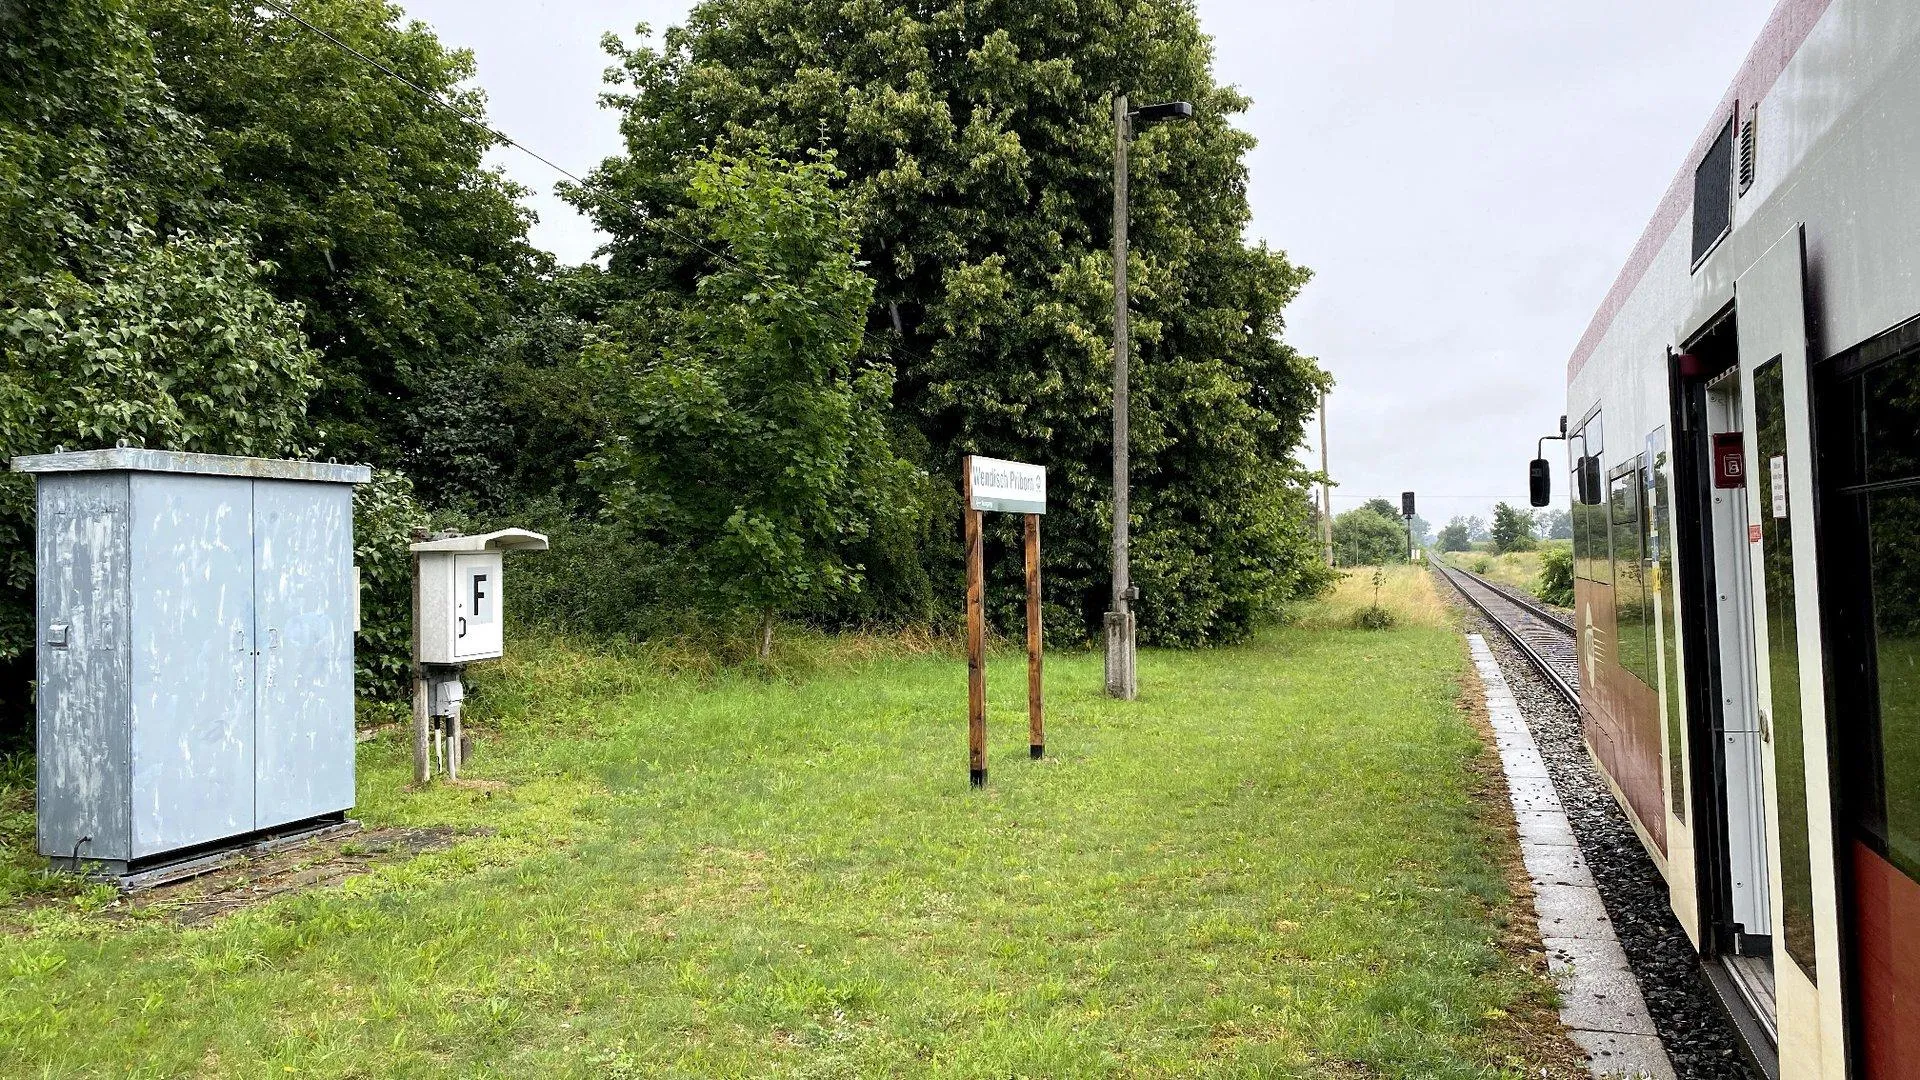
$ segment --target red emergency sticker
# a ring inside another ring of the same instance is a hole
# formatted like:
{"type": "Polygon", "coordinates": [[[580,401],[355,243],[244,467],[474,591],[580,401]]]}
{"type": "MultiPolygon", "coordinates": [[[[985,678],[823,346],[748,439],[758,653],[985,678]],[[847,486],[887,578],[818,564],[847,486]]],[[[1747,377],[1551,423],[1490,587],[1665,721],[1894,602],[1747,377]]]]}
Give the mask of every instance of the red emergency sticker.
{"type": "Polygon", "coordinates": [[[1755,524],[1749,526],[1749,538],[1751,543],[1758,543],[1762,541],[1763,537],[1763,529],[1761,525],[1755,524]]]}

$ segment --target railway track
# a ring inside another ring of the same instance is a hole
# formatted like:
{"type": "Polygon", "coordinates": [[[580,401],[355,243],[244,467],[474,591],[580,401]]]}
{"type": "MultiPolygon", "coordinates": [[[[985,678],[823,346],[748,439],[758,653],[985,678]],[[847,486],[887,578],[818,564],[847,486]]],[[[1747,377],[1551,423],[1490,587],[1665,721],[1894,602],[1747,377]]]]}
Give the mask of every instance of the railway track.
{"type": "Polygon", "coordinates": [[[1492,584],[1479,576],[1436,559],[1430,564],[1501,630],[1569,703],[1577,704],[1579,696],[1579,663],[1574,626],[1557,613],[1530,599],[1519,597],[1492,584]]]}

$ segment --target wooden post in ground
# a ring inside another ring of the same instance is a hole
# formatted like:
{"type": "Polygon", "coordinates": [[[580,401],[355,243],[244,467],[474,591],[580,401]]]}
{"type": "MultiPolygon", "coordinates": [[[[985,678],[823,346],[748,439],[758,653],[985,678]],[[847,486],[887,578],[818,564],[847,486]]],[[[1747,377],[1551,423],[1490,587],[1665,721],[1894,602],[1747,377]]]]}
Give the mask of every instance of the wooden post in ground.
{"type": "Polygon", "coordinates": [[[966,575],[966,607],[969,686],[969,748],[970,782],[973,787],[983,787],[986,781],[986,700],[983,597],[984,589],[982,522],[981,512],[972,508],[971,456],[963,460],[963,486],[966,575]]]}
{"type": "Polygon", "coordinates": [[[1043,636],[1039,549],[1040,514],[1026,514],[1025,519],[1025,572],[1027,591],[1027,607],[1028,695],[1030,756],[1034,761],[1044,758],[1043,696],[1042,692],[1043,636]]]}

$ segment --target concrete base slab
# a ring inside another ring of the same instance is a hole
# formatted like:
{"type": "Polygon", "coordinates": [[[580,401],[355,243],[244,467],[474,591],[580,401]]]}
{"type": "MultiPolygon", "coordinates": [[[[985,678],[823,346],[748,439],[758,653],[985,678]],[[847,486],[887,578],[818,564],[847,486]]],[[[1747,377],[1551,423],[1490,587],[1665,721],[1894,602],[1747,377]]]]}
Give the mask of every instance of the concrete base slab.
{"type": "Polygon", "coordinates": [[[1551,883],[1535,888],[1535,904],[1543,937],[1576,938],[1596,938],[1612,943],[1616,940],[1610,919],[1596,888],[1591,886],[1551,883]]]}
{"type": "Polygon", "coordinates": [[[1524,861],[1535,888],[1547,883],[1580,886],[1592,885],[1590,870],[1578,848],[1541,846],[1523,854],[1524,861]]]}
{"type": "Polygon", "coordinates": [[[1550,811],[1516,812],[1517,829],[1524,850],[1527,844],[1569,847],[1576,847],[1577,843],[1563,812],[1557,809],[1550,811]]]}
{"type": "Polygon", "coordinates": [[[1470,650],[1484,687],[1490,722],[1507,777],[1523,857],[1535,890],[1535,908],[1550,967],[1562,994],[1561,1020],[1575,1042],[1589,1053],[1592,1075],[1605,1078],[1627,1077],[1674,1080],[1674,1073],[1586,864],[1530,732],[1493,655],[1480,635],[1469,635],[1470,650]]]}
{"type": "Polygon", "coordinates": [[[1592,1072],[1597,1077],[1643,1080],[1675,1080],[1675,1072],[1660,1040],[1653,1036],[1575,1030],[1571,1032],[1572,1040],[1590,1055],[1592,1072]]]}
{"type": "Polygon", "coordinates": [[[1546,938],[1542,939],[1548,951],[1549,967],[1560,984],[1564,1010],[1580,1015],[1582,1030],[1653,1036],[1657,1036],[1635,978],[1627,967],[1624,955],[1614,939],[1546,938]]]}

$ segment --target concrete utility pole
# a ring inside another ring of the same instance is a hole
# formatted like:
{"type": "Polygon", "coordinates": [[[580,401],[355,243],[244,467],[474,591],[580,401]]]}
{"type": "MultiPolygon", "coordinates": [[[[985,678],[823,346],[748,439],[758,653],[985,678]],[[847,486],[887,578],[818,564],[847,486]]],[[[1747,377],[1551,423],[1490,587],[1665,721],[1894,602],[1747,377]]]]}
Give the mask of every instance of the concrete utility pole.
{"type": "Polygon", "coordinates": [[[1319,421],[1321,460],[1323,479],[1321,486],[1321,526],[1324,560],[1327,567],[1333,567],[1335,563],[1331,517],[1331,507],[1327,436],[1326,393],[1322,390],[1319,396],[1319,421]]]}
{"type": "Polygon", "coordinates": [[[1123,93],[1114,97],[1115,150],[1114,155],[1113,264],[1114,279],[1112,461],[1112,556],[1110,609],[1105,618],[1106,660],[1106,688],[1109,696],[1131,701],[1137,694],[1134,621],[1130,606],[1129,391],[1128,198],[1128,97],[1123,93]]]}
{"type": "Polygon", "coordinates": [[[1114,365],[1113,414],[1113,515],[1111,608],[1105,618],[1107,694],[1130,701],[1137,695],[1135,619],[1130,605],[1137,596],[1129,577],[1129,467],[1128,374],[1129,350],[1127,265],[1128,255],[1128,147],[1134,126],[1192,118],[1192,104],[1182,101],[1154,104],[1131,112],[1126,94],[1116,94],[1114,101],[1115,146],[1114,173],[1113,252],[1115,291],[1113,337],[1114,365]]]}

